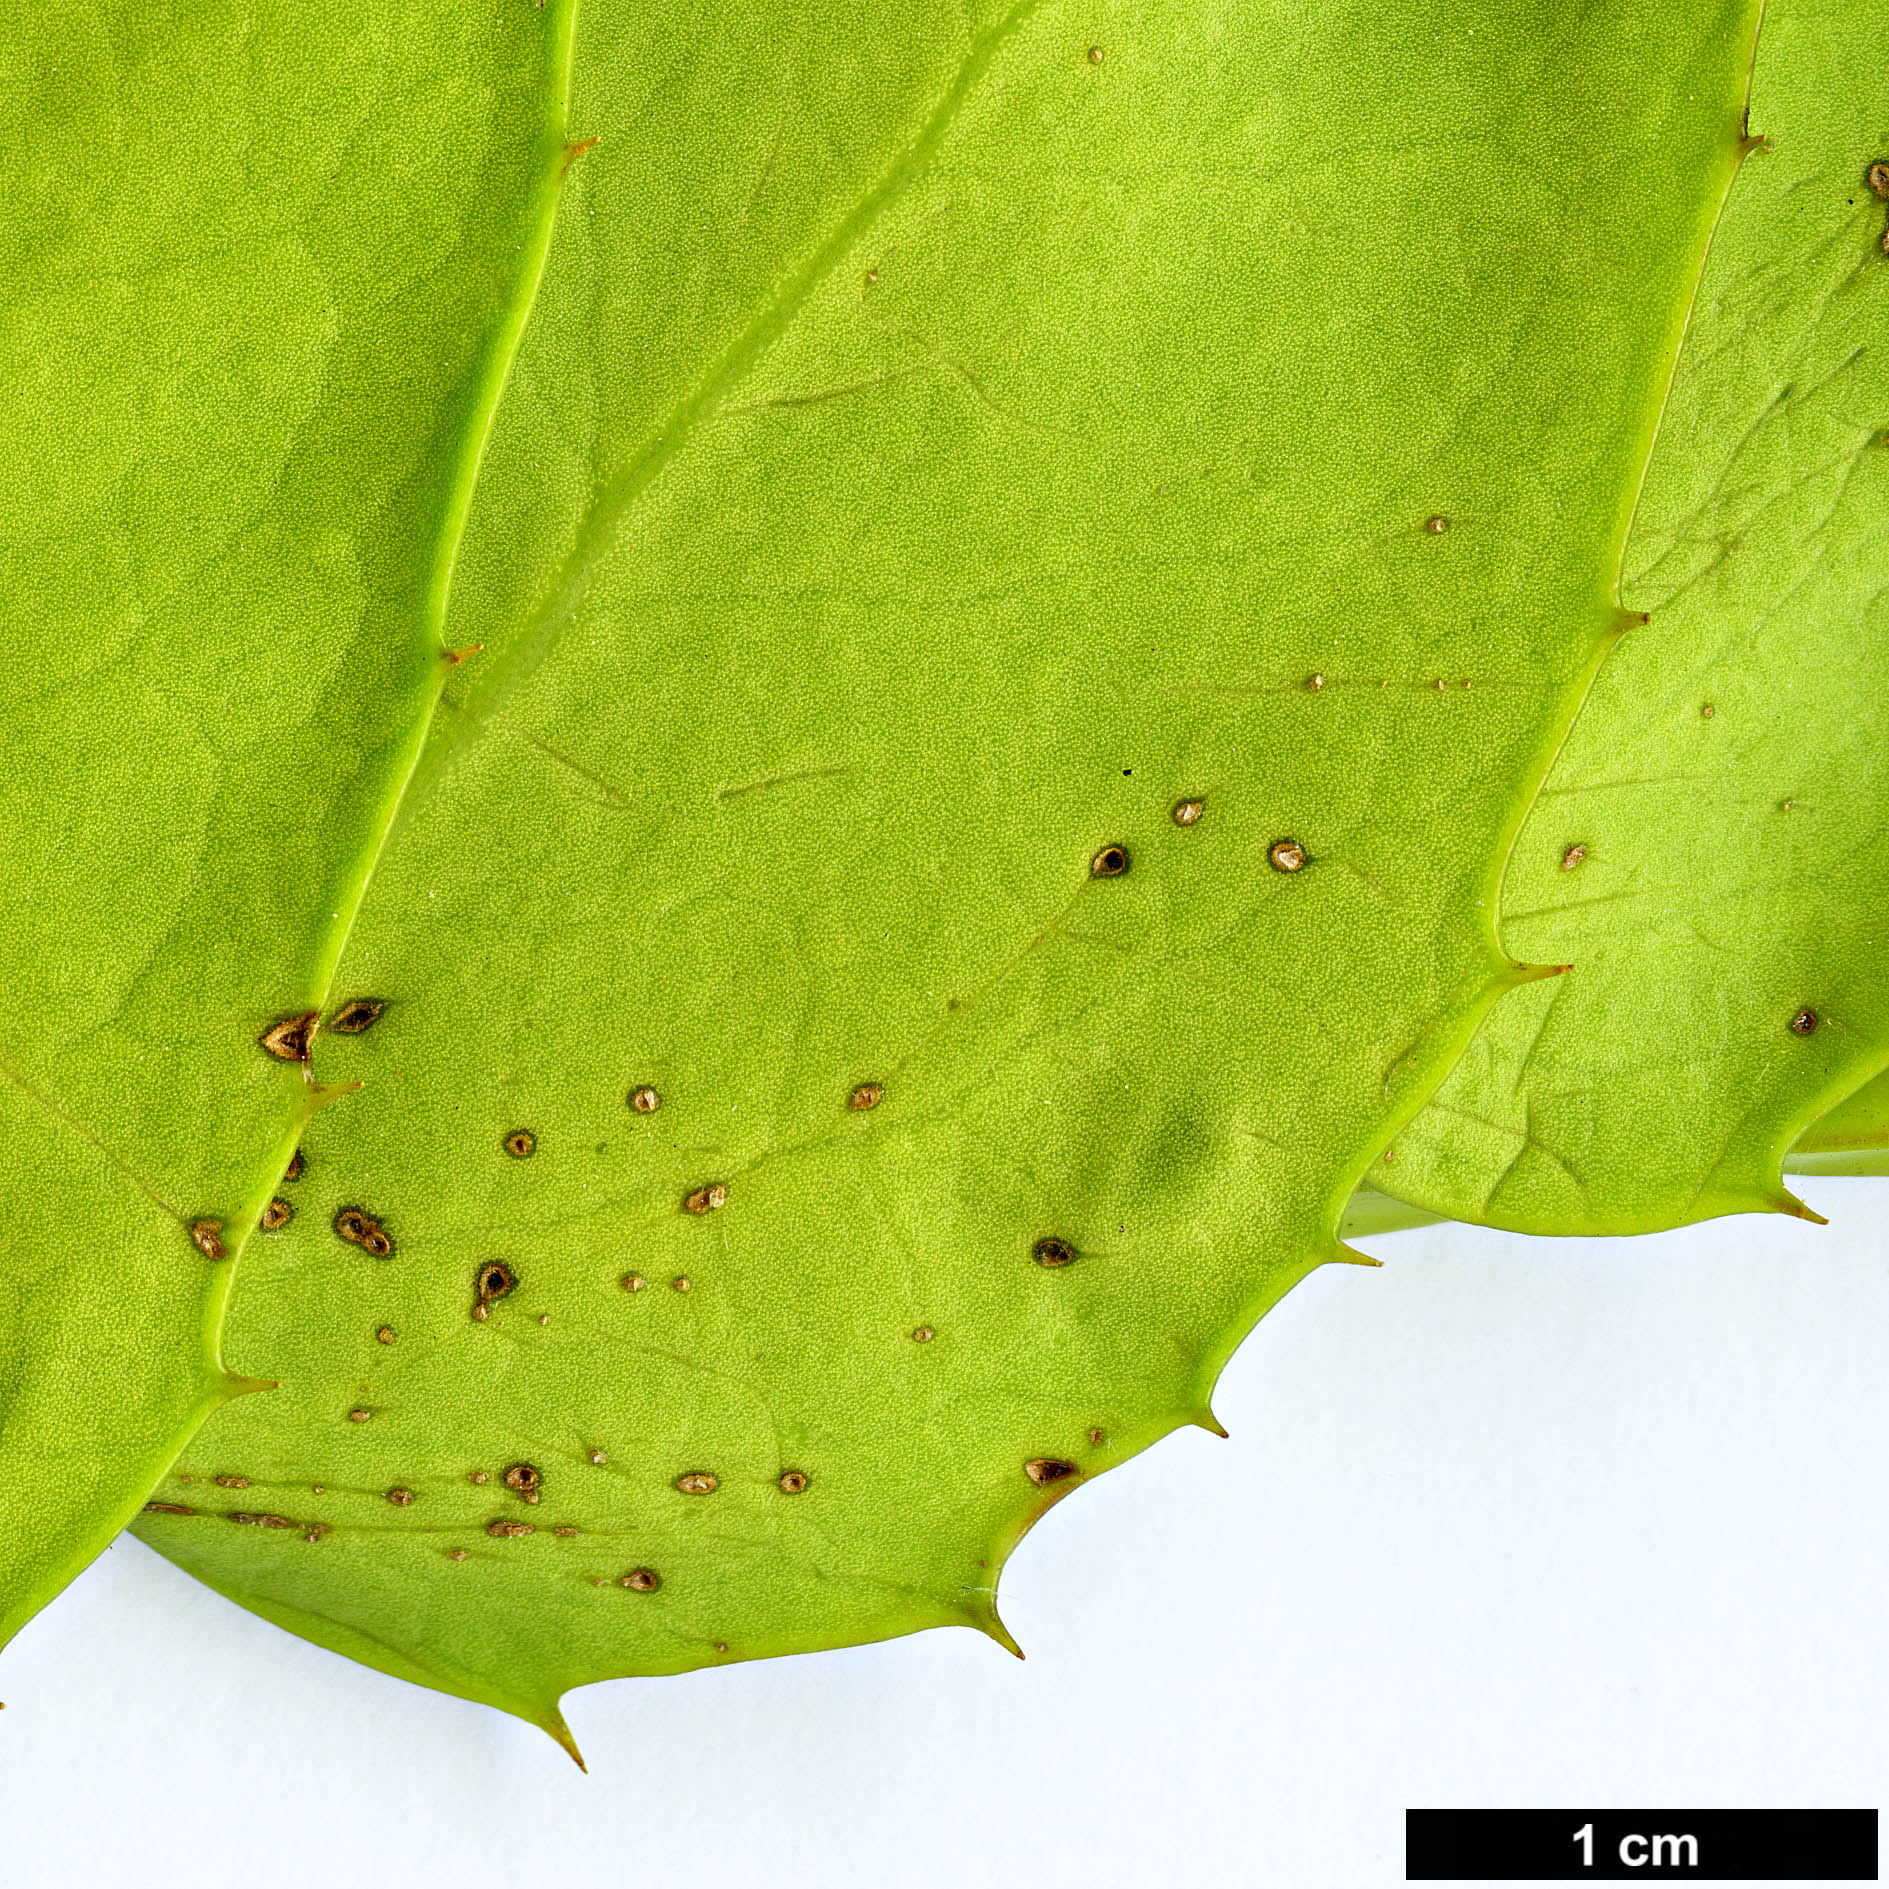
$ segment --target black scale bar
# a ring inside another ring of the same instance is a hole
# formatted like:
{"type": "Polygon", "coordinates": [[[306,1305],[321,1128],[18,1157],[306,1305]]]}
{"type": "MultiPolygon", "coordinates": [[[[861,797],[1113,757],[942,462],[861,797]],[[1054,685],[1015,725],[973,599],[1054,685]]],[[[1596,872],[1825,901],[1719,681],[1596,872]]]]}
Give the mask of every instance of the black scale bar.
{"type": "Polygon", "coordinates": [[[1873,1810],[1467,1810],[1406,1810],[1406,1881],[1513,1881],[1876,1882],[1879,1813],[1873,1810]]]}

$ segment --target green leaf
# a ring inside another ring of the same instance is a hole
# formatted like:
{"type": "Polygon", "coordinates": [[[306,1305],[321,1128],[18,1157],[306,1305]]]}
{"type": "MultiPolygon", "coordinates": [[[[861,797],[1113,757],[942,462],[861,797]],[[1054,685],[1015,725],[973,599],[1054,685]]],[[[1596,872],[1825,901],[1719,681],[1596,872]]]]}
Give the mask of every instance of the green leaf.
{"type": "Polygon", "coordinates": [[[1498,860],[1600,654],[1622,625],[1612,592],[1631,505],[1710,225],[1734,167],[1754,5],[1454,6],[1068,9],[1025,2],[975,19],[871,5],[740,8],[687,24],[653,5],[590,5],[580,23],[571,125],[599,141],[570,175],[547,274],[480,484],[449,633],[487,649],[453,681],[348,943],[337,989],[387,1004],[367,1034],[318,1044],[323,1077],[365,1087],[310,1125],[297,1218],[251,1248],[231,1315],[230,1356],[284,1385],[217,1414],[139,1532],[225,1593],[327,1646],[562,1730],[555,1701],[571,1685],[968,1622],[994,1634],[997,1569],[1033,1519],[1072,1486],[1207,1411],[1216,1371],[1254,1319],[1323,1259],[1358,1175],[1453,1060],[1494,992],[1531,973],[1500,958],[1491,920],[1498,860]]]}
{"type": "Polygon", "coordinates": [[[1879,707],[1889,689],[1889,591],[1882,574],[1889,487],[1889,280],[1882,242],[1889,207],[1867,176],[1889,153],[1874,22],[1860,6],[1804,3],[1770,8],[1754,79],[1751,125],[1766,141],[1744,164],[1716,235],[1628,551],[1627,604],[1651,614],[1610,656],[1522,833],[1504,881],[1502,935],[1510,951],[1574,964],[1566,979],[1504,1000],[1432,1102],[1372,1175],[1377,1186],[1432,1212],[1533,1232],[1634,1232],[1740,1210],[1806,1211],[1784,1190],[1779,1164],[1809,1124],[1889,1061],[1889,987],[1881,976],[1881,917],[1889,898],[1889,766],[1879,707]]]}
{"type": "Polygon", "coordinates": [[[477,450],[535,270],[531,196],[549,170],[547,112],[559,41],[535,13],[471,22],[426,6],[157,4],[12,9],[0,54],[0,122],[11,128],[0,240],[7,262],[0,372],[0,565],[9,599],[0,806],[9,870],[0,926],[0,1204],[10,1247],[0,1319],[0,1442],[12,1521],[0,1541],[0,1638],[11,1632],[120,1530],[205,1412],[248,1386],[222,1369],[217,1340],[231,1267],[321,1093],[257,1042],[274,1023],[319,1006],[439,679],[438,622],[477,450]]]}

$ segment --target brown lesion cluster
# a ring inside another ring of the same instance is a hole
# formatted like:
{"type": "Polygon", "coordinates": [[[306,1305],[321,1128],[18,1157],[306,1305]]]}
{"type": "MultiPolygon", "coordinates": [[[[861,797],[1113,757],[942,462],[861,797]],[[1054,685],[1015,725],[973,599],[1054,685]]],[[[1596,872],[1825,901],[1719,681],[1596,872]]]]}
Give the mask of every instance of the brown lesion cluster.
{"type": "Polygon", "coordinates": [[[334,1232],[344,1241],[359,1246],[373,1257],[383,1259],[390,1257],[394,1250],[393,1240],[379,1220],[360,1205],[347,1205],[338,1210],[333,1219],[334,1232]]]}

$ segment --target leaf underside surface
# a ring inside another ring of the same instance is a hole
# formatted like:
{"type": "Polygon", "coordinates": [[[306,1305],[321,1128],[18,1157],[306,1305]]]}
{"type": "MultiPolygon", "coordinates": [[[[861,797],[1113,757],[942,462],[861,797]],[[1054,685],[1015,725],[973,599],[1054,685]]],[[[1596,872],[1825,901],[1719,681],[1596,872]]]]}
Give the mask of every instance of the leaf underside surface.
{"type": "Polygon", "coordinates": [[[258,1613],[383,1669],[562,1728],[556,1699],[572,1685],[969,1623],[1001,1636],[993,1594],[1006,1551],[1058,1495],[1207,1410],[1215,1374],[1253,1320],[1324,1259],[1357,1180],[1458,1054],[1495,993],[1531,975],[1498,952],[1492,916],[1501,859],[1605,647],[1620,633],[1619,556],[1709,232],[1736,166],[1755,5],[1446,6],[980,7],[964,20],[881,2],[860,8],[741,6],[682,22],[657,7],[588,4],[577,22],[569,168],[545,274],[476,490],[445,635],[484,652],[453,671],[340,961],[333,995],[386,1006],[364,1034],[316,1039],[320,1077],[363,1087],[309,1123],[289,1223],[250,1242],[230,1311],[230,1359],[282,1386],[216,1413],[138,1526],[143,1539],[258,1613]]]}
{"type": "Polygon", "coordinates": [[[1740,1210],[1800,1211],[1781,1180],[1781,1162],[1798,1171],[1882,1172],[1889,1125],[1889,995],[1881,975],[1889,880],[1889,762],[1880,737],[1880,705],[1889,691],[1889,434],[1889,270],[1882,248],[1888,205],[1869,179],[1889,155],[1889,120],[1873,19],[1857,6],[1803,0],[1769,7],[1753,76],[1751,128],[1765,140],[1745,161],[1715,235],[1628,547],[1624,603],[1650,617],[1612,650],[1522,831],[1504,881],[1500,936],[1513,954],[1573,964],[1568,976],[1503,998],[1441,1088],[1372,1171],[1373,1186],[1436,1214],[1537,1233],[1636,1232],[1740,1210]]]}
{"type": "Polygon", "coordinates": [[[0,1633],[3,1640],[120,1531],[206,1411],[245,1388],[218,1360],[230,1266],[320,1094],[299,1065],[259,1050],[257,1037],[282,1017],[318,1006],[435,688],[446,566],[505,346],[528,299],[517,258],[531,179],[543,172],[543,37],[401,1],[373,9],[140,4],[6,8],[0,62],[7,185],[0,204],[0,581],[6,596],[0,809],[8,866],[0,914],[0,1217],[8,1244],[0,1309],[0,1633]]]}

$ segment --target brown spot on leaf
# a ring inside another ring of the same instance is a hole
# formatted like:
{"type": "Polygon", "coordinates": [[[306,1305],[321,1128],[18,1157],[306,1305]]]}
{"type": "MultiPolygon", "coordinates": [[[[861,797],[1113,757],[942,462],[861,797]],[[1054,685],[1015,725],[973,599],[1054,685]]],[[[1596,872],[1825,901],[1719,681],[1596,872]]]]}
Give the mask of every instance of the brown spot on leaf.
{"type": "Polygon", "coordinates": [[[371,1222],[363,1234],[359,1243],[370,1256],[380,1259],[390,1258],[394,1248],[391,1238],[378,1222],[371,1222]]]}
{"type": "Polygon", "coordinates": [[[386,1491],[385,1499],[394,1506],[403,1508],[411,1506],[415,1499],[414,1491],[404,1487],[395,1487],[386,1491]]]}
{"type": "Polygon", "coordinates": [[[1811,1009],[1805,1008],[1799,1010],[1792,1018],[1789,1025],[1791,1031],[1801,1036],[1808,1036],[1814,1033],[1819,1023],[1818,1015],[1811,1009]]]}
{"type": "Polygon", "coordinates": [[[364,1033],[378,1021],[387,1008],[387,1000],[371,998],[357,998],[345,1004],[331,1019],[327,1027],[333,1032],[346,1035],[356,1035],[364,1033]]]}
{"type": "Polygon", "coordinates": [[[1088,49],[1087,58],[1092,65],[1099,65],[1103,63],[1105,58],[1105,50],[1099,46],[1093,46],[1088,49]]]}
{"type": "Polygon", "coordinates": [[[581,1532],[577,1526],[568,1524],[554,1526],[551,1532],[557,1537],[563,1539],[577,1538],[581,1532]]]}
{"type": "Polygon", "coordinates": [[[1204,811],[1204,801],[1199,798],[1183,800],[1175,804],[1171,811],[1171,818],[1176,825],[1186,827],[1198,822],[1204,811]]]}
{"type": "Polygon", "coordinates": [[[490,1260],[481,1264],[475,1273],[474,1288],[475,1296],[474,1317],[483,1317],[489,1305],[508,1296],[516,1288],[517,1279],[511,1268],[502,1261],[490,1260]]]}
{"type": "Polygon", "coordinates": [[[468,1474],[468,1482],[476,1486],[483,1486],[490,1482],[490,1473],[482,1470],[476,1470],[468,1474]]]}
{"type": "Polygon", "coordinates": [[[217,1475],[212,1480],[216,1486],[229,1489],[241,1489],[251,1486],[251,1478],[232,1474],[217,1475]]]}
{"type": "Polygon", "coordinates": [[[270,1201],[263,1211],[260,1220],[261,1228],[266,1231],[278,1230],[292,1218],[294,1210],[292,1204],[278,1195],[270,1201]]]}
{"type": "Polygon", "coordinates": [[[1092,877],[1102,879],[1124,875],[1129,869],[1130,861],[1126,847],[1117,842],[1104,847],[1093,856],[1091,862],[1092,877]]]}
{"type": "Polygon", "coordinates": [[[292,1155],[282,1178],[286,1182],[294,1182],[301,1178],[305,1169],[305,1158],[302,1150],[298,1147],[292,1155]]]}
{"type": "Polygon", "coordinates": [[[698,1188],[685,1197],[683,1204],[685,1212],[698,1216],[720,1209],[726,1202],[728,1190],[725,1184],[713,1183],[698,1188]]]}
{"type": "Polygon", "coordinates": [[[935,1336],[933,1328],[925,1325],[914,1329],[911,1336],[914,1341],[922,1344],[931,1342],[935,1336]]]}
{"type": "Polygon", "coordinates": [[[644,1114],[652,1114],[660,1107],[661,1099],[657,1090],[647,1085],[637,1087],[630,1092],[628,1098],[629,1105],[634,1111],[644,1114]]]}
{"type": "Polygon", "coordinates": [[[281,1060],[304,1063],[309,1060],[312,1038],[318,1025],[318,1011],[307,1011],[277,1021],[258,1038],[259,1045],[271,1055],[281,1060]]]}
{"type": "Polygon", "coordinates": [[[516,1520],[495,1520],[487,1524],[486,1531],[489,1536],[500,1539],[518,1539],[526,1537],[536,1532],[533,1524],[516,1520]]]}
{"type": "Polygon", "coordinates": [[[1069,1241],[1057,1236],[1044,1236],[1036,1241],[1032,1249],[1032,1256],[1039,1265],[1048,1269],[1058,1269],[1073,1264],[1077,1257],[1076,1249],[1069,1241]]]}
{"type": "Polygon", "coordinates": [[[223,1260],[228,1254],[221,1238],[222,1223],[216,1219],[204,1218],[192,1223],[189,1230],[192,1242],[201,1253],[213,1260],[223,1260]]]}
{"type": "Polygon", "coordinates": [[[347,1412],[347,1420],[354,1423],[365,1423],[371,1419],[372,1411],[364,1407],[357,1407],[347,1412]]]}
{"type": "Polygon", "coordinates": [[[361,1244],[366,1232],[375,1223],[359,1206],[344,1206],[336,1212],[332,1225],[335,1232],[343,1240],[356,1245],[361,1244]]]}
{"type": "Polygon", "coordinates": [[[718,1487],[718,1477],[704,1470],[682,1474],[675,1479],[674,1486],[681,1492],[691,1494],[705,1494],[714,1492],[718,1487]]]}
{"type": "Polygon", "coordinates": [[[686,1294],[692,1290],[692,1280],[686,1275],[678,1275],[672,1281],[672,1289],[677,1292],[686,1294]]]}
{"type": "Polygon", "coordinates": [[[536,1140],[532,1131],[519,1127],[505,1136],[502,1144],[505,1152],[515,1159],[527,1159],[535,1152],[536,1140]]]}
{"type": "Polygon", "coordinates": [[[199,1515],[200,1511],[185,1505],[153,1500],[143,1504],[143,1513],[168,1515],[183,1517],[193,1517],[199,1515]]]}
{"type": "Polygon", "coordinates": [[[1439,535],[1447,531],[1450,527],[1450,520],[1444,515],[1433,515],[1426,519],[1424,527],[1425,531],[1433,535],[1439,535]]]}
{"type": "Polygon", "coordinates": [[[1088,1433],[1088,1439],[1092,1446],[1101,1447],[1106,1440],[1105,1432],[1099,1428],[1092,1428],[1088,1433]]]}
{"type": "Polygon", "coordinates": [[[1314,673],[1307,678],[1305,687],[1311,692],[1322,692],[1327,685],[1325,676],[1321,673],[1314,673]]]}
{"type": "Polygon", "coordinates": [[[1866,176],[1869,187],[1878,197],[1889,199],[1889,163],[1879,161],[1869,166],[1866,176]]]}
{"type": "Polygon", "coordinates": [[[619,1586],[637,1592],[648,1593],[656,1591],[661,1587],[661,1578],[654,1570],[647,1568],[639,1568],[620,1577],[619,1586]]]}
{"type": "Polygon", "coordinates": [[[851,1092],[848,1102],[849,1109],[856,1111],[868,1111],[877,1107],[883,1099],[883,1087],[875,1082],[867,1082],[859,1085],[851,1092]]]}
{"type": "Polygon", "coordinates": [[[1076,1465],[1064,1459],[1043,1458],[1030,1460],[1023,1466],[1030,1480],[1040,1486],[1052,1486],[1079,1476],[1080,1472],[1076,1465]]]}
{"type": "Polygon", "coordinates": [[[782,1491],[790,1495],[794,1495],[804,1492],[808,1486],[809,1479],[805,1472],[794,1470],[782,1471],[778,1479],[778,1485],[782,1491]]]}
{"type": "Polygon", "coordinates": [[[462,1563],[470,1558],[469,1552],[461,1547],[445,1551],[447,1558],[456,1563],[462,1563]]]}
{"type": "Polygon", "coordinates": [[[378,1328],[375,1335],[378,1342],[384,1345],[389,1345],[395,1342],[397,1334],[391,1326],[383,1326],[378,1328]]]}
{"type": "Polygon", "coordinates": [[[1560,862],[1562,870],[1571,870],[1580,865],[1588,855],[1588,847],[1583,843],[1575,843],[1569,845],[1565,850],[1560,862]]]}
{"type": "Polygon", "coordinates": [[[1303,847],[1294,839],[1284,838],[1273,842],[1268,851],[1269,862],[1275,870],[1286,873],[1296,873],[1304,867],[1307,857],[1303,847]]]}
{"type": "Polygon", "coordinates": [[[232,1512],[228,1518],[234,1524],[277,1529],[293,1529],[302,1526],[290,1518],[276,1514],[266,1513],[232,1512]]]}
{"type": "Polygon", "coordinates": [[[646,1288],[647,1282],[643,1275],[633,1272],[624,1275],[619,1282],[622,1289],[633,1293],[642,1291],[646,1288]]]}
{"type": "Polygon", "coordinates": [[[505,1485],[530,1503],[538,1501],[542,1480],[541,1472],[536,1466],[527,1462],[518,1462],[507,1467],[502,1476],[505,1485]]]}
{"type": "Polygon", "coordinates": [[[607,1455],[602,1449],[592,1449],[588,1454],[588,1459],[593,1465],[602,1466],[607,1462],[607,1455]]]}

